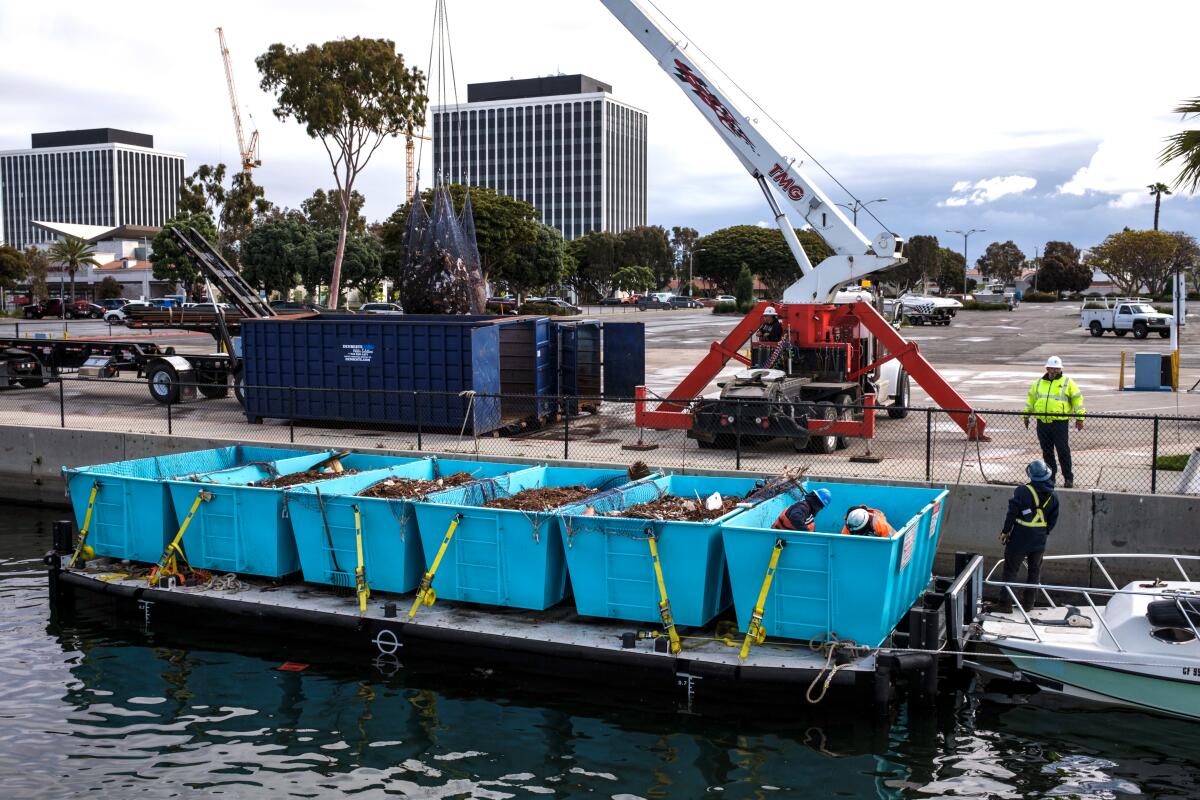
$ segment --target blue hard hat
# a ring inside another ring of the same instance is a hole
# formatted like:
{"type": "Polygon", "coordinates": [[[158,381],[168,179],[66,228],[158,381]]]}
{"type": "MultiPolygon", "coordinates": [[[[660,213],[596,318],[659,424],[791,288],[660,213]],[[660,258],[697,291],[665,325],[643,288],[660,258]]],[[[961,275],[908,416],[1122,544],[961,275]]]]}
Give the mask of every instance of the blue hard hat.
{"type": "Polygon", "coordinates": [[[822,505],[822,507],[826,507],[830,504],[832,497],[831,492],[825,488],[817,489],[814,493],[822,505]]]}
{"type": "Polygon", "coordinates": [[[1050,479],[1051,475],[1051,471],[1043,461],[1039,459],[1031,462],[1026,469],[1027,474],[1031,480],[1038,481],[1045,481],[1050,479]]]}

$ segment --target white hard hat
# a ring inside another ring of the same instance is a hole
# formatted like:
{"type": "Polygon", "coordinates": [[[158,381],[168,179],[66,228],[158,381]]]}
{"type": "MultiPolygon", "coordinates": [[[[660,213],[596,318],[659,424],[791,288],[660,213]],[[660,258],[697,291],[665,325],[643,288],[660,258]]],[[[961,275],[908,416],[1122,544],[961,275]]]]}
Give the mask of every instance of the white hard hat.
{"type": "Polygon", "coordinates": [[[861,530],[867,526],[870,520],[870,516],[867,510],[862,508],[855,508],[848,513],[845,519],[846,525],[849,530],[854,531],[861,530]]]}
{"type": "Polygon", "coordinates": [[[1063,366],[1061,358],[1057,356],[1052,356],[1047,359],[1045,366],[1047,368],[1053,368],[1062,370],[1063,366]]]}
{"type": "Polygon", "coordinates": [[[764,316],[777,316],[777,313],[774,307],[769,306],[763,312],[764,316]]]}

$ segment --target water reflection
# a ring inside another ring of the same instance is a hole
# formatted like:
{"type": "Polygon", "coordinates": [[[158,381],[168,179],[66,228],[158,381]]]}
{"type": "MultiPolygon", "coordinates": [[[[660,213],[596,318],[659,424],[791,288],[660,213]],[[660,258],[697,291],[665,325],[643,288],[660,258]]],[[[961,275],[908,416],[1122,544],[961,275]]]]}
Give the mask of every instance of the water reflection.
{"type": "Polygon", "coordinates": [[[781,718],[742,708],[722,716],[679,714],[667,703],[646,703],[580,684],[548,683],[481,670],[444,670],[437,664],[394,664],[391,673],[332,665],[328,653],[179,630],[145,634],[89,612],[50,622],[39,555],[49,545],[49,515],[23,513],[0,515],[0,762],[5,797],[130,796],[157,798],[221,791],[226,797],[284,796],[553,797],[688,798],[866,797],[1044,797],[1200,796],[1193,725],[1119,711],[1009,704],[976,697],[930,714],[899,713],[884,722],[861,710],[827,705],[781,718]],[[287,660],[313,663],[303,673],[278,670],[287,660]]]}

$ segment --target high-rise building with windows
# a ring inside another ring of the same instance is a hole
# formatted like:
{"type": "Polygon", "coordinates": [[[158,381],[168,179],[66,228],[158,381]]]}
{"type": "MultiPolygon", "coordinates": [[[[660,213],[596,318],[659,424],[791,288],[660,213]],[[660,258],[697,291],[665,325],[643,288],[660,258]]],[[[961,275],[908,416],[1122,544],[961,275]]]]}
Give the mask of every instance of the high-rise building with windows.
{"type": "Polygon", "coordinates": [[[585,75],[562,75],[468,85],[467,104],[438,106],[433,109],[433,169],[445,181],[485,187],[530,203],[539,210],[542,221],[559,229],[568,240],[593,231],[619,232],[646,223],[646,164],[647,114],[611,97],[612,87],[585,75]]]}
{"type": "Polygon", "coordinates": [[[178,188],[184,177],[184,154],[155,150],[153,136],[108,128],[95,129],[32,134],[31,150],[0,151],[0,240],[19,248],[50,243],[57,237],[51,231],[32,224],[36,221],[115,227],[158,228],[177,213],[178,188]]]}

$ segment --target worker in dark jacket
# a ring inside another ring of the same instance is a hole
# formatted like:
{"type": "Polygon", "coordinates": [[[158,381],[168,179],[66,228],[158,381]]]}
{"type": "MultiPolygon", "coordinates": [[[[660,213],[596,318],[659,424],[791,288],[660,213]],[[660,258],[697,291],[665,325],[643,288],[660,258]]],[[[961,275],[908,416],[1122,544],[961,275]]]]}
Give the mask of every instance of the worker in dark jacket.
{"type": "Polygon", "coordinates": [[[763,320],[758,331],[759,341],[766,343],[777,343],[783,338],[783,327],[778,317],[776,310],[772,307],[767,307],[763,313],[763,320]]]}
{"type": "Polygon", "coordinates": [[[825,488],[821,488],[813,492],[807,492],[804,497],[781,512],[773,524],[771,528],[785,530],[798,530],[811,532],[815,530],[815,515],[831,503],[831,492],[825,488]]]}
{"type": "MultiPolygon", "coordinates": [[[[1058,522],[1059,502],[1054,492],[1054,476],[1049,467],[1041,460],[1035,460],[1025,469],[1030,482],[1016,488],[1010,501],[1000,540],[1005,545],[1003,576],[1003,582],[1015,582],[1023,562],[1027,564],[1027,576],[1024,583],[1035,584],[1040,582],[1041,567],[1048,536],[1058,522]]],[[[1032,608],[1037,598],[1037,589],[1024,589],[1021,601],[1026,609],[1032,608]]],[[[1005,591],[996,610],[1005,613],[1010,612],[1012,599],[1005,591]]]]}

